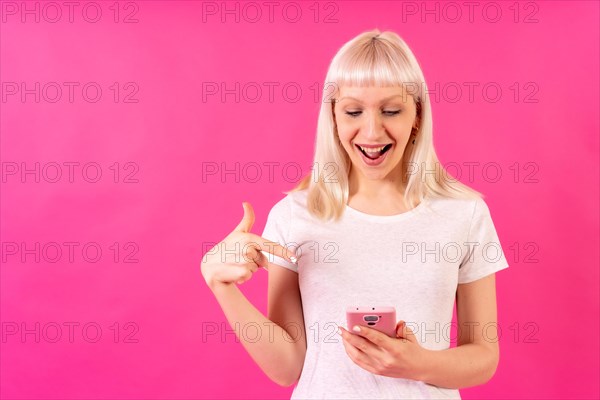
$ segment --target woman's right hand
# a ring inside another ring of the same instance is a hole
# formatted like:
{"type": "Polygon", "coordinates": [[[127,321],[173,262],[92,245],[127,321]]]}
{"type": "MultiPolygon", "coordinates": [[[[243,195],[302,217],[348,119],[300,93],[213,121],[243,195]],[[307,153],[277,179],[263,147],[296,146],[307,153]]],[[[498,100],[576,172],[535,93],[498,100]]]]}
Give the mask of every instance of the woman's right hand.
{"type": "Polygon", "coordinates": [[[295,264],[296,260],[294,252],[275,242],[267,240],[250,232],[255,220],[254,212],[250,203],[243,202],[244,215],[242,220],[234,230],[223,240],[206,252],[201,263],[201,272],[208,286],[212,289],[215,284],[230,284],[234,282],[240,284],[250,279],[255,271],[262,266],[268,265],[268,261],[262,251],[284,258],[295,264]]]}

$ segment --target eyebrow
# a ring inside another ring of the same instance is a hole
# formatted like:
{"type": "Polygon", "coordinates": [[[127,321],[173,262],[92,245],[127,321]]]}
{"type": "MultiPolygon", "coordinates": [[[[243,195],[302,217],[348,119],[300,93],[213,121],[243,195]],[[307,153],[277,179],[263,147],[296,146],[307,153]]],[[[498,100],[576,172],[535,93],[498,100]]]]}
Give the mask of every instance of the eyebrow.
{"type": "MultiPolygon", "coordinates": [[[[396,94],[388,97],[381,100],[380,104],[384,103],[387,101],[396,97],[404,97],[404,96],[400,94],[396,94]]],[[[344,99],[349,99],[354,100],[362,104],[362,101],[356,98],[349,96],[345,96],[338,99],[337,102],[341,102],[344,99]]]]}

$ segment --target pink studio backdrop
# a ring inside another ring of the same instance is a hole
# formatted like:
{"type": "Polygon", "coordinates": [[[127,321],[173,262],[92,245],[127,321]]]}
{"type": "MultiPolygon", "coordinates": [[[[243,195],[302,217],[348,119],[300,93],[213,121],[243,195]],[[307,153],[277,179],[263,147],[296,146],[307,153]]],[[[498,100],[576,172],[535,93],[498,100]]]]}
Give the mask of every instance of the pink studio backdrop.
{"type": "MultiPolygon", "coordinates": [[[[453,174],[485,195],[511,268],[497,275],[501,360],[495,377],[486,385],[461,391],[463,398],[599,398],[598,292],[599,7],[597,2],[479,3],[470,16],[466,3],[376,2],[278,2],[271,15],[265,2],[81,2],[71,10],[64,2],[1,2],[1,243],[1,397],[18,399],[141,398],[286,398],[293,392],[268,380],[237,341],[198,270],[202,254],[239,224],[243,201],[251,202],[258,217],[252,232],[261,233],[269,210],[310,168],[319,103],[316,88],[323,82],[328,64],[341,45],[359,33],[374,28],[397,31],[418,57],[432,92],[435,146],[442,161],[453,174]]],[[[253,303],[266,314],[268,276],[263,270],[241,288],[253,303]]]]}

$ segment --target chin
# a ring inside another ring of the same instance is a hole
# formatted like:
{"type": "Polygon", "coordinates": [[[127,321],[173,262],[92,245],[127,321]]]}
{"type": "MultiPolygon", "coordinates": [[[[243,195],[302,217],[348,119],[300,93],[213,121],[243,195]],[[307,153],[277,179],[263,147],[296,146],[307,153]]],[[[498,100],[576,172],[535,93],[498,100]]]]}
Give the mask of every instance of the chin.
{"type": "Polygon", "coordinates": [[[384,170],[378,170],[376,171],[367,169],[354,165],[354,168],[358,170],[362,173],[363,176],[370,180],[379,180],[383,179],[389,175],[392,171],[384,170]]]}

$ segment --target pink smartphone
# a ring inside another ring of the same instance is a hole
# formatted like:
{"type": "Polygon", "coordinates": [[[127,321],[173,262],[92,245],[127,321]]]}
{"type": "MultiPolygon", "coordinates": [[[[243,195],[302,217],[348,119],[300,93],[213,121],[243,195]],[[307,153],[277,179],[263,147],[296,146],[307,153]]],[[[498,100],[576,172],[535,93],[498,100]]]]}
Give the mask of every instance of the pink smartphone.
{"type": "Polygon", "coordinates": [[[357,325],[366,326],[380,331],[391,337],[396,338],[396,311],[394,307],[380,307],[358,306],[350,306],[346,308],[347,328],[350,332],[355,333],[352,330],[353,326],[357,325]]]}

